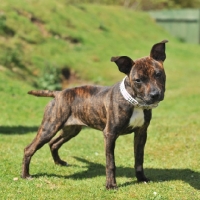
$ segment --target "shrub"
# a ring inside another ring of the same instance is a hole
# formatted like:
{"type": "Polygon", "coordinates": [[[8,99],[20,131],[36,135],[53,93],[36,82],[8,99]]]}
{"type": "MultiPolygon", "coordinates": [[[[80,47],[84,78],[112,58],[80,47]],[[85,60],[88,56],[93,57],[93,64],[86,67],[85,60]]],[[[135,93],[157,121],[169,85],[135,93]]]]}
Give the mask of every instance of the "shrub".
{"type": "Polygon", "coordinates": [[[47,63],[47,64],[43,71],[42,70],[42,75],[37,79],[34,85],[36,87],[41,89],[56,90],[60,90],[61,88],[61,70],[56,66],[50,63],[47,63]]]}

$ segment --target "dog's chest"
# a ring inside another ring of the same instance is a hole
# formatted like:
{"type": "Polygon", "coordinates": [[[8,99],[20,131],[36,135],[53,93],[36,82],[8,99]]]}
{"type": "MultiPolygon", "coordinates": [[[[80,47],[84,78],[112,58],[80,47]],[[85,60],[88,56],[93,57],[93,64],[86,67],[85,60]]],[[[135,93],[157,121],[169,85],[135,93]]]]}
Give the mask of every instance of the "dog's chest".
{"type": "Polygon", "coordinates": [[[134,108],[134,110],[130,119],[129,123],[129,127],[135,128],[136,127],[141,127],[144,123],[144,114],[143,109],[139,108],[134,108]]]}

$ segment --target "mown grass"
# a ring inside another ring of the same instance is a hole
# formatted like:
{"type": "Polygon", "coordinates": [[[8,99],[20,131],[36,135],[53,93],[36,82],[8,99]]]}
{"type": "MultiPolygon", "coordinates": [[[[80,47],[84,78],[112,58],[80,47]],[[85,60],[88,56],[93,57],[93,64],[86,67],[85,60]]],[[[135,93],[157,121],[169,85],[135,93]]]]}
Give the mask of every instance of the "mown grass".
{"type": "MultiPolygon", "coordinates": [[[[167,45],[167,58],[165,64],[167,79],[167,87],[165,100],[153,112],[153,119],[149,128],[148,139],[145,150],[145,174],[153,181],[148,184],[138,184],[135,179],[133,167],[134,163],[133,156],[133,135],[122,136],[117,140],[116,149],[117,183],[120,188],[116,191],[106,191],[105,186],[105,162],[103,137],[101,132],[90,129],[85,129],[75,138],[63,146],[60,151],[61,157],[69,163],[69,167],[62,167],[54,165],[50,154],[48,145],[46,145],[33,156],[30,172],[35,177],[31,180],[24,180],[20,178],[22,157],[24,147],[30,143],[34,137],[42,118],[44,108],[49,99],[30,96],[26,94],[32,87],[22,80],[17,80],[14,73],[2,66],[0,76],[1,113],[0,122],[0,189],[0,199],[107,199],[183,199],[200,199],[200,156],[199,152],[200,140],[200,124],[199,119],[200,107],[198,106],[200,97],[199,88],[199,78],[200,70],[199,57],[200,47],[196,45],[183,44],[178,42],[153,23],[146,14],[136,13],[115,7],[91,6],[82,6],[84,7],[71,6],[67,13],[78,29],[76,37],[80,38],[85,37],[84,42],[80,47],[74,47],[65,55],[66,60],[70,59],[73,67],[84,77],[92,81],[104,84],[111,84],[122,79],[123,75],[119,73],[115,65],[109,62],[109,58],[113,55],[128,55],[134,58],[142,57],[148,54],[152,45],[165,38],[171,40],[167,45]],[[95,27],[91,18],[91,12],[94,19],[105,22],[102,26],[110,29],[109,33],[100,31],[93,28],[88,29],[89,25],[95,27]],[[80,15],[85,9],[87,14],[80,15]],[[88,39],[86,33],[91,34],[88,39]],[[92,61],[93,56],[98,56],[92,61]],[[79,51],[72,50],[78,48],[79,51]]],[[[33,64],[27,68],[39,70],[41,57],[48,58],[53,44],[53,52],[61,52],[61,41],[56,40],[52,44],[44,42],[55,39],[49,38],[39,45],[26,43],[25,47],[33,48],[31,56],[34,61],[34,55],[39,54],[38,67],[33,64]]],[[[34,9],[32,4],[21,5],[22,1],[18,1],[14,7],[28,8],[39,14],[36,15],[48,21],[47,9],[34,9]]],[[[39,8],[37,4],[51,6],[52,0],[49,4],[40,2],[33,5],[39,8]]],[[[62,11],[57,18],[66,18],[62,11]]],[[[56,54],[51,58],[53,62],[58,59],[56,54]]],[[[56,24],[53,17],[50,22],[56,24]]],[[[58,6],[62,10],[60,2],[58,6]]]]}

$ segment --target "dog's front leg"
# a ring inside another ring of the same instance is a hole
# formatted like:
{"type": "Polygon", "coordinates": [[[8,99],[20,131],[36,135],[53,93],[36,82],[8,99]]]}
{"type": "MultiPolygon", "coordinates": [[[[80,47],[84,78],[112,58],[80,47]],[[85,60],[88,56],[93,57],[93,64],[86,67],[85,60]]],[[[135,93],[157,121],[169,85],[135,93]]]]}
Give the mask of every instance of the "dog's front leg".
{"type": "Polygon", "coordinates": [[[143,129],[140,129],[135,132],[134,141],[134,147],[135,165],[135,173],[138,181],[141,182],[147,182],[150,180],[145,177],[143,169],[144,153],[144,149],[147,137],[147,132],[146,128],[141,128],[143,129]]]}
{"type": "Polygon", "coordinates": [[[117,185],[115,175],[115,169],[116,171],[115,163],[114,152],[115,146],[115,142],[117,138],[115,134],[114,133],[110,133],[105,131],[104,134],[105,153],[106,155],[106,188],[109,189],[116,189],[117,187],[117,185]]]}

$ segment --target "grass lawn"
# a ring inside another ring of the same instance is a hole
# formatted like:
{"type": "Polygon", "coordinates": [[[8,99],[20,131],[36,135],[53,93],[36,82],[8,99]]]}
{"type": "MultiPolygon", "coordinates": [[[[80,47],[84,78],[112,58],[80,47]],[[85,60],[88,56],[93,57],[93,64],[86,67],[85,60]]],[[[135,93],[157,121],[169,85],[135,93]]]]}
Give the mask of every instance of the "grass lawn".
{"type": "MultiPolygon", "coordinates": [[[[99,7],[105,11],[105,15],[96,15],[99,11],[97,6],[88,6],[89,14],[93,13],[94,19],[101,19],[107,16],[112,16],[112,21],[117,18],[116,23],[111,24],[112,30],[108,33],[97,34],[98,31],[90,31],[93,38],[85,41],[85,46],[76,47],[80,53],[80,59],[84,64],[88,64],[86,68],[80,67],[81,63],[75,66],[75,70],[79,70],[83,77],[91,81],[109,85],[122,79],[123,75],[118,72],[116,66],[108,61],[110,56],[117,55],[134,55],[133,59],[148,55],[153,44],[166,38],[170,41],[167,45],[165,66],[167,77],[167,87],[165,99],[153,112],[153,118],[148,133],[148,138],[145,150],[145,160],[144,165],[146,174],[152,181],[147,184],[137,184],[134,174],[133,146],[133,134],[124,136],[118,138],[115,151],[116,158],[118,190],[110,191],[105,190],[105,161],[103,137],[101,132],[86,128],[76,137],[62,147],[60,151],[61,157],[69,163],[69,167],[61,167],[54,164],[47,144],[33,156],[29,172],[35,177],[30,180],[24,180],[20,178],[23,148],[31,142],[35,135],[42,118],[44,107],[50,98],[38,98],[27,95],[27,91],[33,88],[27,83],[28,75],[24,81],[16,79],[13,72],[4,67],[0,67],[0,91],[1,101],[0,108],[1,112],[0,123],[0,199],[10,200],[35,199],[41,200],[46,199],[106,199],[171,200],[195,200],[200,199],[200,123],[199,118],[200,108],[199,104],[200,100],[199,84],[200,66],[199,56],[200,46],[180,43],[152,22],[148,25],[139,27],[135,24],[135,31],[131,32],[131,28],[116,35],[112,32],[130,21],[131,13],[112,7],[99,7]],[[99,61],[88,61],[87,58],[95,56],[102,49],[99,61]],[[94,44],[97,36],[101,36],[102,46],[94,44]],[[117,17],[120,13],[126,16],[124,22],[117,17]],[[133,43],[129,44],[131,33],[135,36],[133,43]],[[107,36],[113,40],[106,40],[107,36]]],[[[149,19],[146,14],[138,13],[137,24],[149,19]]],[[[50,48],[43,49],[39,47],[34,47],[39,56],[47,50],[47,59],[50,48]]],[[[77,55],[73,57],[77,52],[72,50],[69,54],[72,63],[76,63],[77,55]]],[[[78,26],[76,19],[71,16],[71,20],[78,26]]],[[[26,47],[33,48],[33,42],[26,47]]],[[[73,8],[77,11],[77,16],[81,9],[73,8]]],[[[48,13],[43,13],[44,21],[48,13]]],[[[29,69],[37,69],[33,64],[29,69]]],[[[84,23],[80,23],[84,31],[84,23]]],[[[41,11],[37,10],[38,17],[41,11]]],[[[59,42],[53,44],[60,46],[59,42]]],[[[132,15],[136,18],[136,12],[132,15]]],[[[65,18],[64,14],[59,17],[65,18]]],[[[107,25],[104,26],[109,27],[109,20],[107,25]]],[[[31,5],[28,9],[32,9],[31,5]]]]}

